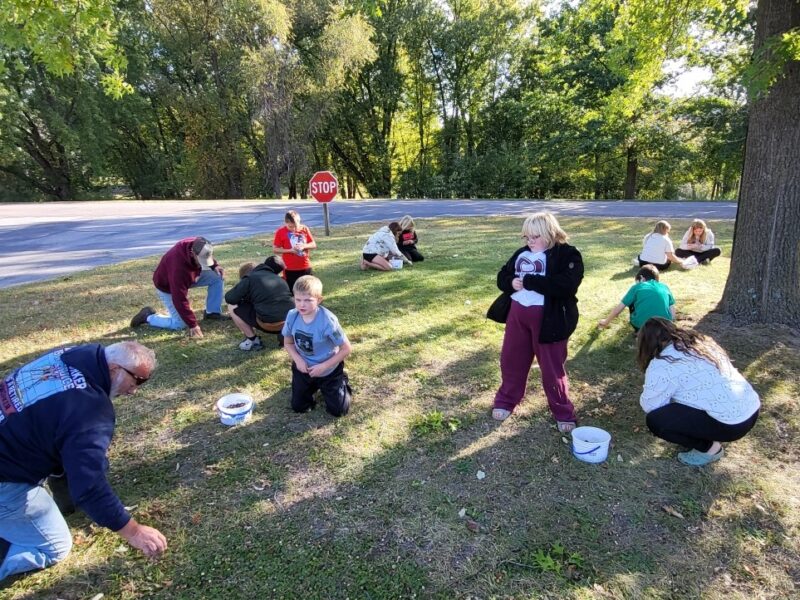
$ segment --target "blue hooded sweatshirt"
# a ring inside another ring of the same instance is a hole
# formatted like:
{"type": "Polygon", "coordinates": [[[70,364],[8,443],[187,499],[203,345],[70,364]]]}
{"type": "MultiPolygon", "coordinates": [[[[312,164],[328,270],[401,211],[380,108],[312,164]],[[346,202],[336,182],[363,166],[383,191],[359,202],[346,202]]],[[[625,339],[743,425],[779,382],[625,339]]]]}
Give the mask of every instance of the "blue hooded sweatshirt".
{"type": "Polygon", "coordinates": [[[111,380],[103,346],[92,344],[55,350],[14,371],[0,383],[0,481],[39,484],[50,474],[65,471],[73,500],[94,522],[117,532],[129,522],[130,516],[106,480],[108,463],[106,454],[114,432],[116,415],[110,398],[111,380]]]}

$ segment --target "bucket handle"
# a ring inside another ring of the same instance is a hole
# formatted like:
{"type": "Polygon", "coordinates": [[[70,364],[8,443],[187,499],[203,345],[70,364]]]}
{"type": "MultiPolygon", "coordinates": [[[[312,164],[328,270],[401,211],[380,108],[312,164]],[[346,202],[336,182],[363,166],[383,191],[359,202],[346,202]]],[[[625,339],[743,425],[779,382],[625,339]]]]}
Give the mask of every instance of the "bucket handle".
{"type": "Polygon", "coordinates": [[[572,451],[574,455],[582,455],[591,454],[598,450],[603,446],[599,445],[592,449],[584,452],[578,452],[575,448],[574,444],[572,444],[572,451]]]}
{"type": "Polygon", "coordinates": [[[216,411],[227,416],[231,417],[235,417],[246,414],[248,412],[252,411],[253,406],[252,403],[250,407],[247,411],[237,412],[230,412],[226,410],[221,406],[215,402],[214,408],[216,411]]]}

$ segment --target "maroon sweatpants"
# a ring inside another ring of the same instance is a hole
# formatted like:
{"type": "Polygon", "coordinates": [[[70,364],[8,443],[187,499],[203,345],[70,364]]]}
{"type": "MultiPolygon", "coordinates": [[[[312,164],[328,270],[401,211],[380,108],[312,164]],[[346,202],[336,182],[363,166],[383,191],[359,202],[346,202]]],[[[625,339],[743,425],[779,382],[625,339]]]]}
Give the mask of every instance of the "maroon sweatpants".
{"type": "Polygon", "coordinates": [[[543,315],[543,306],[524,307],[516,301],[512,301],[506,325],[501,355],[501,371],[502,381],[494,401],[494,407],[513,411],[525,396],[528,375],[535,356],[538,360],[543,388],[553,417],[559,421],[576,421],[574,408],[569,398],[568,380],[565,368],[567,352],[567,340],[551,343],[542,343],[538,342],[543,315]]]}

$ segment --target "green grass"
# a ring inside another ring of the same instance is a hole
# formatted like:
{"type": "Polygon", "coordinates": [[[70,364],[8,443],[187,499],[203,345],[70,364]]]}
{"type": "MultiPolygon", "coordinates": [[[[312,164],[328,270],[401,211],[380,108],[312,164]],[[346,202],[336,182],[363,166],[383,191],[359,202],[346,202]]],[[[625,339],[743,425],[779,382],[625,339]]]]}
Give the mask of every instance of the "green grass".
{"type": "MultiPolygon", "coordinates": [[[[678,302],[679,321],[715,336],[763,396],[763,416],[750,436],[729,446],[725,460],[703,471],[679,466],[674,448],[649,435],[637,400],[643,379],[633,366],[633,337],[623,315],[602,333],[593,327],[621,298],[636,273],[630,262],[651,224],[642,220],[564,219],[562,223],[584,255],[587,276],[579,292],[581,321],[569,344],[570,391],[582,422],[605,428],[614,436],[608,463],[599,466],[576,462],[550,417],[534,371],[526,401],[517,415],[500,425],[488,416],[499,378],[498,358],[503,329],[483,317],[496,294],[495,272],[518,245],[521,219],[451,219],[421,221],[419,230],[424,263],[392,273],[359,271],[360,246],[375,226],[341,227],[321,239],[312,263],[325,285],[325,304],[337,314],[355,347],[347,363],[355,396],[350,416],[334,421],[321,408],[301,416],[289,411],[289,357],[274,347],[253,355],[236,349],[241,337],[230,322],[207,325],[203,340],[191,340],[171,332],[128,328],[129,318],[144,304],[158,305],[149,280],[157,257],[107,267],[46,283],[0,290],[0,364],[4,373],[56,345],[137,339],[156,350],[160,365],[155,377],[134,397],[118,399],[118,430],[110,455],[112,484],[138,520],[163,530],[171,547],[161,560],[149,561],[79,514],[68,519],[77,541],[72,555],[60,566],[13,581],[4,598],[88,598],[101,591],[108,598],[642,598],[783,598],[797,593],[800,557],[798,542],[798,343],[787,331],[769,327],[731,328],[714,311],[728,273],[732,224],[712,223],[724,255],[709,267],[663,274],[678,302]],[[222,427],[211,408],[216,399],[232,390],[249,392],[258,402],[251,422],[235,428],[222,427]]],[[[219,245],[218,257],[232,278],[240,262],[265,256],[264,236],[219,245]]],[[[683,220],[672,223],[676,238],[689,223],[683,220]]],[[[203,291],[193,294],[195,308],[202,308],[203,291]]]]}

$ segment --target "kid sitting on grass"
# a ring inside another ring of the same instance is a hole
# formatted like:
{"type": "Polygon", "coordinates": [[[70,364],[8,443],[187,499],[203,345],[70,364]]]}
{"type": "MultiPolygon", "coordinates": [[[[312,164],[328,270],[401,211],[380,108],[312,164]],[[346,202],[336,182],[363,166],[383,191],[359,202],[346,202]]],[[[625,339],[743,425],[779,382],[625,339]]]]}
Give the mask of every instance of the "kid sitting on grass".
{"type": "Polygon", "coordinates": [[[639,329],[650,317],[662,317],[671,321],[675,320],[675,301],[668,286],[659,282],[659,270],[654,265],[645,265],[640,268],[635,278],[636,283],[630,288],[620,302],[611,312],[608,317],[599,321],[597,327],[603,329],[627,307],[630,309],[630,324],[637,333],[639,329]]]}
{"type": "Polygon", "coordinates": [[[352,393],[347,375],[344,370],[344,359],[351,353],[351,345],[334,314],[320,305],[322,301],[322,282],[314,276],[306,275],[297,280],[293,288],[295,308],[288,312],[282,332],[285,348],[292,359],[292,390],[291,407],[296,412],[307,412],[315,406],[313,395],[317,390],[321,390],[327,411],[336,418],[348,413],[352,393]]]}

